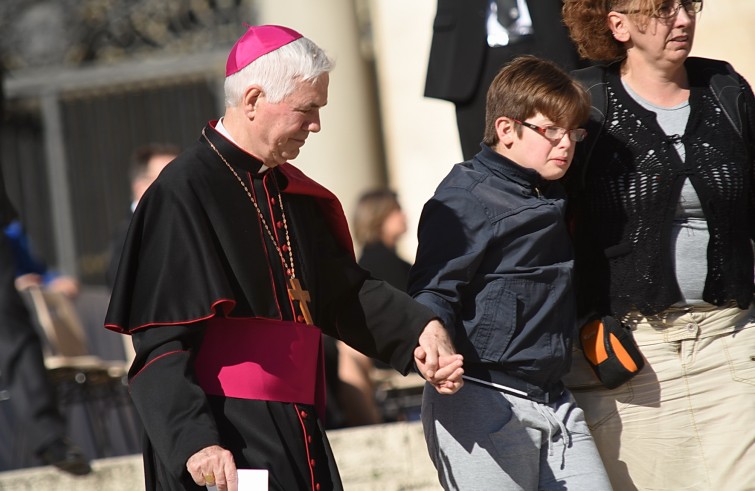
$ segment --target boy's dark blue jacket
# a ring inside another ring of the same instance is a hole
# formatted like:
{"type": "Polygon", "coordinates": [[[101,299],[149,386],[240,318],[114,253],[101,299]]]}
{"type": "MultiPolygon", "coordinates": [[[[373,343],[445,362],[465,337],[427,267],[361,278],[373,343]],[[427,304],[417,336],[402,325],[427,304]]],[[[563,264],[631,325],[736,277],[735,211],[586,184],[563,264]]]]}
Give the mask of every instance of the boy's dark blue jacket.
{"type": "Polygon", "coordinates": [[[458,352],[465,356],[465,373],[503,373],[548,391],[561,385],[560,380],[570,366],[572,336],[576,320],[574,295],[572,285],[573,253],[565,219],[565,194],[560,182],[543,180],[534,170],[521,167],[483,144],[481,152],[469,161],[455,165],[423,209],[419,227],[419,245],[415,264],[410,275],[409,294],[435,312],[452,335],[458,352]]]}

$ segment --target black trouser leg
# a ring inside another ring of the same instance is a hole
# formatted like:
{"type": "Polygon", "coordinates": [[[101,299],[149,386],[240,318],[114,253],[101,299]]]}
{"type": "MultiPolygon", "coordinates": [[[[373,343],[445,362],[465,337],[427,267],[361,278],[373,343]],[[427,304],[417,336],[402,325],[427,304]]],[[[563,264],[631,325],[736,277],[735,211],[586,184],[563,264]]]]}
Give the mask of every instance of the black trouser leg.
{"type": "Polygon", "coordinates": [[[24,429],[29,448],[37,452],[56,439],[61,438],[65,435],[65,421],[59,410],[55,390],[50,381],[44,364],[41,343],[32,323],[30,316],[14,285],[15,270],[8,242],[4,235],[0,234],[0,387],[8,393],[10,399],[3,404],[11,403],[16,421],[24,429]]]}

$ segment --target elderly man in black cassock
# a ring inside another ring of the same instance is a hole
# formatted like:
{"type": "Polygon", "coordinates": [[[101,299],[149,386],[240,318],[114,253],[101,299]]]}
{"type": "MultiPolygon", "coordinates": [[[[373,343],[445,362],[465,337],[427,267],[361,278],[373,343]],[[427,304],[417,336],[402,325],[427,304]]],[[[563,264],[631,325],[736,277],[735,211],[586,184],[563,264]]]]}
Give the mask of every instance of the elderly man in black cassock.
{"type": "Polygon", "coordinates": [[[320,110],[327,102],[328,82],[333,63],[318,46],[295,31],[281,26],[251,26],[231,50],[226,67],[224,118],[208,123],[198,140],[163,171],[138,204],[129,230],[106,319],[106,327],[132,336],[137,356],[129,373],[131,394],[146,431],[144,454],[147,490],[191,490],[215,483],[220,490],[237,490],[237,468],[267,469],[270,490],[320,490],[343,489],[319,418],[325,405],[321,333],[332,335],[367,355],[382,360],[404,374],[414,366],[442,393],[454,393],[461,385],[462,363],[443,328],[430,311],[382,281],[375,280],[356,264],[344,215],[335,196],[287,162],[295,158],[311,132],[320,131],[320,110]]]}

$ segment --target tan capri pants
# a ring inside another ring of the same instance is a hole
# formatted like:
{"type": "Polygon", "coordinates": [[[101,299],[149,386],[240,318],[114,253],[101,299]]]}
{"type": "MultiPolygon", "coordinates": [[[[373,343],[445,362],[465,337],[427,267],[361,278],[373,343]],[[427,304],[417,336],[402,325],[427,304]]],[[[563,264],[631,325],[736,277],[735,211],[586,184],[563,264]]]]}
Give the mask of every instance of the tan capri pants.
{"type": "Polygon", "coordinates": [[[614,488],[623,491],[641,490],[694,491],[734,491],[755,490],[755,309],[743,310],[734,307],[707,307],[671,309],[649,319],[632,313],[623,320],[631,327],[646,361],[644,369],[629,382],[612,391],[601,387],[578,346],[575,350],[572,370],[564,380],[583,410],[614,488]]]}

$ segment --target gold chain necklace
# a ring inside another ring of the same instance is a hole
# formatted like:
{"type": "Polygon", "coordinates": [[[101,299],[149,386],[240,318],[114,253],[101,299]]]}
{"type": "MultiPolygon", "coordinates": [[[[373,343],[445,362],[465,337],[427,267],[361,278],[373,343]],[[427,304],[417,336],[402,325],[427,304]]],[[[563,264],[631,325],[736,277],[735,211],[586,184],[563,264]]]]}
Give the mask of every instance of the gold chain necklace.
{"type": "Polygon", "coordinates": [[[307,302],[310,302],[310,296],[308,291],[303,289],[295,273],[293,250],[291,246],[290,237],[285,213],[281,196],[280,189],[278,189],[277,198],[280,207],[285,235],[289,256],[289,262],[286,261],[285,257],[260,208],[249,189],[235,170],[224,157],[210,140],[203,129],[202,135],[214,151],[236,178],[244,190],[255,209],[282,262],[285,272],[289,278],[290,289],[288,287],[288,294],[290,299],[299,301],[303,316],[307,324],[314,325],[313,320],[309,311],[307,302]]]}

